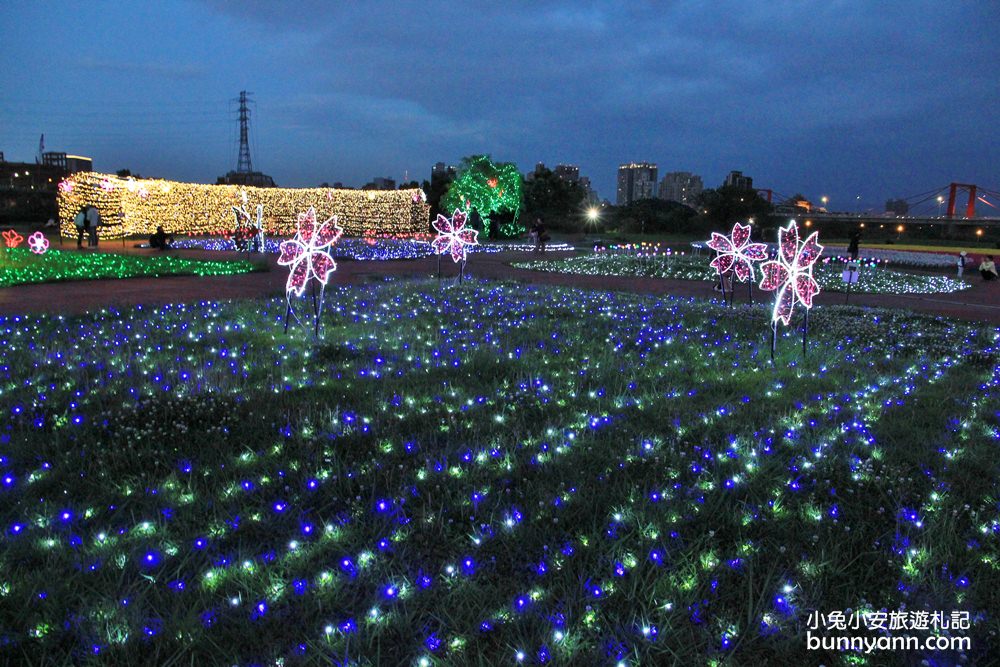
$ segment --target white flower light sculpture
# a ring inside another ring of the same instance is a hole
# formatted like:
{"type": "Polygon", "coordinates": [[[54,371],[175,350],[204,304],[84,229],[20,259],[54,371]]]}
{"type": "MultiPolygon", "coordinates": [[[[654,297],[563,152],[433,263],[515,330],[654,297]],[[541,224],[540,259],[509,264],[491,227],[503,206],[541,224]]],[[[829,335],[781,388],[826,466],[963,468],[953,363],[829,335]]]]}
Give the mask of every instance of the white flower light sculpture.
{"type": "Polygon", "coordinates": [[[797,225],[793,219],[786,228],[779,229],[779,251],[777,259],[765,262],[761,265],[762,279],[760,286],[761,290],[777,290],[774,308],[772,314],[772,323],[780,321],[785,325],[789,325],[796,302],[808,310],[813,306],[813,299],[820,290],[819,285],[812,275],[813,267],[823,251],[823,246],[818,243],[818,232],[814,232],[801,242],[797,225]]]}
{"type": "Polygon", "coordinates": [[[478,245],[478,230],[465,227],[467,220],[467,214],[456,208],[451,219],[439,214],[432,225],[438,232],[438,236],[432,241],[432,247],[435,253],[439,255],[450,252],[453,262],[466,261],[467,257],[466,247],[478,245]]]}

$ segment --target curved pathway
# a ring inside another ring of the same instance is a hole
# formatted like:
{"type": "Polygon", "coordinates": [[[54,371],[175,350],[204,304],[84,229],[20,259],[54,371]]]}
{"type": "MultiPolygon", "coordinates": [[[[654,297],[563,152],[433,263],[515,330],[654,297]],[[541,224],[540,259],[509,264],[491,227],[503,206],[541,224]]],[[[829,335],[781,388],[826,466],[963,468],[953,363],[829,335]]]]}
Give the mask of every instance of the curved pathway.
{"type": "MultiPolygon", "coordinates": [[[[277,265],[275,254],[266,257],[271,271],[229,276],[211,277],[183,276],[70,282],[0,288],[0,315],[43,313],[76,314],[111,306],[158,305],[173,302],[257,298],[284,294],[286,269],[277,265]]],[[[710,282],[649,278],[594,276],[526,270],[510,266],[511,262],[539,257],[528,252],[478,253],[471,256],[466,274],[473,278],[517,280],[539,284],[571,286],[589,289],[686,296],[709,299],[718,297],[710,282]]],[[[952,294],[907,295],[851,295],[851,305],[904,308],[927,313],[1000,324],[1000,283],[984,283],[975,275],[968,277],[974,285],[972,289],[952,294]]],[[[381,262],[338,260],[338,268],[330,282],[338,285],[369,282],[385,276],[426,278],[436,276],[437,259],[433,258],[381,262]]],[[[176,250],[171,254],[196,259],[234,259],[247,257],[238,253],[196,250],[176,250]]],[[[818,304],[843,304],[845,294],[826,292],[817,297],[818,304]]],[[[152,255],[157,251],[111,246],[103,251],[152,255]]],[[[441,264],[444,276],[457,276],[457,267],[446,258],[441,264]]],[[[549,252],[546,257],[564,257],[569,253],[549,252]]],[[[759,290],[755,290],[756,299],[767,298],[759,290]]],[[[737,301],[744,301],[746,295],[738,292],[737,301]]]]}

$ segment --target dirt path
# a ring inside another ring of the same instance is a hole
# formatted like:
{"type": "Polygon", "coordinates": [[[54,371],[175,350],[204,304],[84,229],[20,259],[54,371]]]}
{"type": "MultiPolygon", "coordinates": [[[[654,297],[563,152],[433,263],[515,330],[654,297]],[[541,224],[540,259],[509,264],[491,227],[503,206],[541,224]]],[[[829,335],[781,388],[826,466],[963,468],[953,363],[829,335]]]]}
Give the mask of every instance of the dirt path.
{"type": "MultiPolygon", "coordinates": [[[[209,277],[187,276],[70,282],[0,288],[0,315],[47,313],[75,314],[111,306],[154,305],[183,301],[242,299],[283,295],[287,269],[276,264],[276,255],[267,258],[271,271],[233,276],[209,277]]],[[[673,295],[710,299],[719,297],[709,282],[646,278],[594,276],[533,271],[510,267],[511,262],[535,258],[531,253],[472,254],[467,271],[472,278],[509,279],[539,284],[571,286],[590,289],[673,295]]],[[[852,295],[850,301],[854,305],[894,307],[1000,325],[1000,283],[984,283],[976,276],[968,276],[974,288],[953,294],[909,295],[852,295]]],[[[338,285],[368,282],[384,276],[409,277],[433,277],[436,273],[436,258],[380,262],[368,261],[338,261],[338,268],[331,281],[338,285]]],[[[225,259],[246,258],[238,253],[179,249],[172,254],[195,259],[225,259]]],[[[843,304],[845,297],[842,293],[822,293],[816,301],[820,304],[843,304]]],[[[155,251],[118,247],[106,248],[111,252],[151,254],[155,251]]],[[[446,276],[457,276],[456,267],[446,259],[441,263],[446,276]]],[[[564,253],[547,253],[552,258],[568,256],[564,253]]],[[[755,290],[756,299],[766,298],[764,294],[755,290]]],[[[743,301],[747,295],[739,293],[736,300],[743,301]]]]}

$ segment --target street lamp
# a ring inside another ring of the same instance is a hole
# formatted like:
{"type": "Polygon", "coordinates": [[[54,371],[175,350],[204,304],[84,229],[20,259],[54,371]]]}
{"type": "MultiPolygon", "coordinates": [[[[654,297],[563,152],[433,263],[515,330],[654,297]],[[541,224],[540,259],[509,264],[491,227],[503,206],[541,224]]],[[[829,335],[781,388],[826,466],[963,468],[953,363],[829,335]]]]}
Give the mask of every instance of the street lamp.
{"type": "Polygon", "coordinates": [[[828,201],[828,197],[824,195],[825,196],[821,196],[820,200],[822,204],[824,209],[826,208],[828,201]]]}
{"type": "Polygon", "coordinates": [[[941,217],[941,207],[944,201],[944,200],[943,196],[939,195],[936,199],[938,206],[938,217],[941,217]]]}
{"type": "Polygon", "coordinates": [[[587,209],[586,215],[588,222],[592,223],[596,223],[600,218],[600,211],[597,207],[593,206],[587,209]]]}

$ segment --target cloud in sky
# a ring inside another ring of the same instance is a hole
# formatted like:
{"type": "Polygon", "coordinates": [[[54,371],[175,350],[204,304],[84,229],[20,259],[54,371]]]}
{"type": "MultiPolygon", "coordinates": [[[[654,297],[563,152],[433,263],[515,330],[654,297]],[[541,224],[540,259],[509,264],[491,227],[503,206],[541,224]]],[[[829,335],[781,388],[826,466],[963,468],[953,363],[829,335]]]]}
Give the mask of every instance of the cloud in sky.
{"type": "Polygon", "coordinates": [[[986,4],[917,2],[690,3],[684,2],[427,3],[203,2],[176,0],[150,5],[31,4],[7,9],[0,18],[1,62],[0,85],[15,93],[0,103],[0,149],[32,155],[39,132],[95,156],[99,167],[130,168],[171,177],[210,180],[234,165],[235,120],[230,100],[242,89],[254,91],[254,163],[285,185],[306,185],[336,180],[359,185],[376,175],[427,177],[432,163],[484,151],[529,169],[536,161],[576,163],[609,198],[619,162],[646,159],[658,162],[662,171],[697,171],[715,186],[729,169],[742,169],[763,186],[854,203],[858,193],[871,203],[963,179],[998,188],[991,126],[1000,95],[991,74],[1000,58],[998,30],[986,4]],[[39,54],[30,36],[41,30],[68,52],[39,54]]]}

